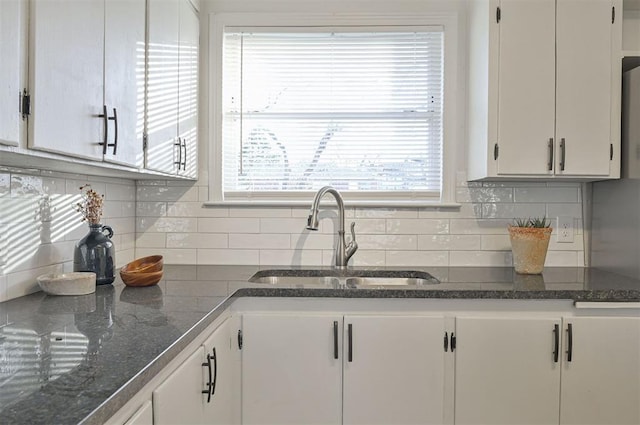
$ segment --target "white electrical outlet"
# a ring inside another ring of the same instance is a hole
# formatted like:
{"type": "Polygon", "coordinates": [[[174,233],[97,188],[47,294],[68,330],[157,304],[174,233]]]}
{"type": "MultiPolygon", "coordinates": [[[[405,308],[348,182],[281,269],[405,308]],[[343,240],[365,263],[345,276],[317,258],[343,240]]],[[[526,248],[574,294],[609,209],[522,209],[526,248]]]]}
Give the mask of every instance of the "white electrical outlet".
{"type": "Polygon", "coordinates": [[[574,240],[574,236],[573,217],[565,216],[557,216],[557,226],[556,230],[557,234],[557,243],[572,243],[574,240]]]}

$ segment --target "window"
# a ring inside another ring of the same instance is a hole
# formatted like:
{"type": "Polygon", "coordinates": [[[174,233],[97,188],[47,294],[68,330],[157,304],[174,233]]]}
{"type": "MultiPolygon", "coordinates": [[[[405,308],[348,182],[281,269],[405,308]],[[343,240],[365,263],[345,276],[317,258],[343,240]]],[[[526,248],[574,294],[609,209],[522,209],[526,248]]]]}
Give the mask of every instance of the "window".
{"type": "Polygon", "coordinates": [[[445,78],[445,29],[443,25],[375,25],[241,26],[227,25],[221,32],[221,95],[215,101],[219,110],[219,138],[215,152],[219,159],[214,181],[220,200],[309,200],[310,194],[327,184],[341,191],[347,200],[441,200],[443,177],[445,78]]]}

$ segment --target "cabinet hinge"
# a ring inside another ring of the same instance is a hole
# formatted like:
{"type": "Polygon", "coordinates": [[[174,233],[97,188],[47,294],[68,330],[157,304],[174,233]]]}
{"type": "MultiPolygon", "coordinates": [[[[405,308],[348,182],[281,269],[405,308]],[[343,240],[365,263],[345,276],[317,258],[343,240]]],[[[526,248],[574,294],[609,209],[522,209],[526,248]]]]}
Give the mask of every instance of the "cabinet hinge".
{"type": "Polygon", "coordinates": [[[610,144],[610,160],[614,159],[613,158],[613,144],[610,144]]]}
{"type": "Polygon", "coordinates": [[[242,349],[243,343],[243,337],[242,330],[238,330],[238,337],[237,335],[238,347],[240,349],[242,349]]]}
{"type": "Polygon", "coordinates": [[[496,10],[496,22],[499,23],[500,23],[501,17],[501,11],[500,7],[497,7],[496,10]]]}
{"type": "Polygon", "coordinates": [[[451,339],[450,344],[451,352],[455,351],[457,342],[457,338],[453,332],[451,334],[451,339]]]}
{"type": "Polygon", "coordinates": [[[29,93],[28,93],[26,89],[23,89],[23,91],[20,95],[20,112],[23,120],[26,120],[29,115],[30,115],[31,111],[31,97],[29,93]]]}
{"type": "Polygon", "coordinates": [[[499,155],[499,147],[497,143],[494,146],[494,160],[498,160],[497,159],[499,155]]]}
{"type": "Polygon", "coordinates": [[[145,150],[147,149],[148,137],[147,133],[145,132],[144,132],[142,137],[143,145],[143,150],[145,150]]]}
{"type": "Polygon", "coordinates": [[[615,20],[615,6],[613,6],[612,9],[612,18],[611,16],[612,20],[612,24],[614,24],[615,20]]]}

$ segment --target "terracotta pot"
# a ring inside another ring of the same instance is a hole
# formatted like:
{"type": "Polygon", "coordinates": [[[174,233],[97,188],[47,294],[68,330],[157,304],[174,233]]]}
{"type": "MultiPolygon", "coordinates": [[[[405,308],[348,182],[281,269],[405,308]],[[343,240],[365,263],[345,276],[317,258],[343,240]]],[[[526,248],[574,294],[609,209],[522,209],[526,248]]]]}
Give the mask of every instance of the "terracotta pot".
{"type": "Polygon", "coordinates": [[[513,263],[516,272],[522,274],[540,274],[543,270],[550,238],[553,228],[540,228],[516,227],[511,225],[508,227],[513,255],[513,263]]]}

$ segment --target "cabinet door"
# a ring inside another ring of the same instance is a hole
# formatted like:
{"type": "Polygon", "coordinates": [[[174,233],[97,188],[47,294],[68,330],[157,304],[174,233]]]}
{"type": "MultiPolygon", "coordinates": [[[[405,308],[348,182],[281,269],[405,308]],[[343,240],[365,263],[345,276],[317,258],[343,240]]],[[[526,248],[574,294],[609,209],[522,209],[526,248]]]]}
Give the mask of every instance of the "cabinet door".
{"type": "Polygon", "coordinates": [[[198,92],[199,22],[198,16],[189,0],[181,0],[180,5],[179,83],[179,111],[178,134],[182,151],[179,157],[181,164],[178,164],[178,174],[194,178],[197,176],[198,165],[197,158],[198,92]]]}
{"type": "MultiPolygon", "coordinates": [[[[230,333],[229,322],[227,321],[219,326],[216,330],[204,343],[205,363],[207,354],[211,363],[211,383],[212,381],[211,397],[205,395],[204,400],[204,416],[206,423],[211,424],[229,425],[233,423],[232,407],[235,387],[234,379],[237,375],[233,369],[236,365],[232,358],[230,344],[230,333]]],[[[205,382],[209,382],[208,369],[204,367],[205,377],[205,382]]]]}
{"type": "Polygon", "coordinates": [[[150,0],[148,4],[148,53],[147,76],[147,121],[146,125],[147,139],[147,147],[145,155],[145,168],[175,174],[177,158],[176,154],[179,150],[178,133],[178,90],[179,68],[179,22],[180,4],[178,0],[150,0]]]}
{"type": "Polygon", "coordinates": [[[19,146],[24,139],[24,127],[19,108],[20,94],[25,87],[26,55],[26,0],[2,0],[0,4],[0,57],[4,63],[0,68],[0,144],[19,146]]]}
{"type": "Polygon", "coordinates": [[[342,356],[339,347],[336,355],[335,339],[340,340],[342,319],[338,316],[307,314],[247,314],[242,317],[243,340],[242,357],[242,424],[257,424],[299,425],[308,424],[340,424],[342,416],[341,396],[342,392],[341,366],[342,356]],[[333,332],[338,332],[337,339],[333,332]]]}
{"type": "Polygon", "coordinates": [[[203,395],[202,390],[204,389],[202,361],[205,357],[202,345],[177,369],[161,384],[152,392],[154,425],[197,424],[203,423],[203,395]]]}
{"type": "Polygon", "coordinates": [[[444,417],[444,355],[443,340],[444,330],[444,317],[394,316],[344,316],[344,331],[343,424],[442,424],[444,417]]]}
{"type": "Polygon", "coordinates": [[[564,320],[565,338],[565,351],[571,351],[571,360],[565,352],[563,356],[560,424],[640,424],[640,317],[627,318],[601,317],[576,317],[564,320]],[[568,328],[571,324],[571,344],[568,340],[569,336],[568,328]]]}
{"type": "Polygon", "coordinates": [[[115,120],[109,122],[108,143],[114,144],[116,132],[118,136],[117,146],[108,148],[105,157],[105,161],[138,167],[143,165],[142,135],[144,123],[144,83],[145,27],[146,11],[145,0],[108,0],[105,4],[105,63],[104,67],[105,101],[110,116],[117,115],[117,129],[115,120]]]}
{"type": "Polygon", "coordinates": [[[124,425],[153,425],[153,416],[152,401],[146,401],[132,416],[124,425]]]}
{"type": "Polygon", "coordinates": [[[557,0],[557,45],[556,144],[561,143],[564,139],[564,170],[560,164],[563,158],[562,148],[558,145],[556,160],[556,173],[564,175],[584,175],[609,176],[610,162],[612,91],[612,34],[615,27],[612,23],[612,2],[600,0],[557,0]]]}
{"type": "Polygon", "coordinates": [[[560,363],[554,361],[556,335],[554,325],[560,326],[560,320],[549,318],[518,318],[458,317],[456,321],[457,346],[455,351],[456,361],[455,384],[455,424],[513,425],[520,424],[558,424],[560,386],[560,363]]]}
{"type": "Polygon", "coordinates": [[[549,141],[554,139],[555,117],[555,0],[503,0],[499,3],[501,8],[499,54],[498,121],[498,174],[538,175],[553,174],[553,170],[548,165],[550,158],[549,141]]]}
{"type": "Polygon", "coordinates": [[[102,147],[98,144],[103,141],[104,130],[103,119],[97,116],[102,113],[103,91],[104,1],[65,0],[61,1],[35,0],[30,3],[31,22],[30,69],[31,74],[30,85],[32,97],[32,112],[29,122],[30,128],[29,147],[38,149],[91,159],[102,160],[102,147]]]}

